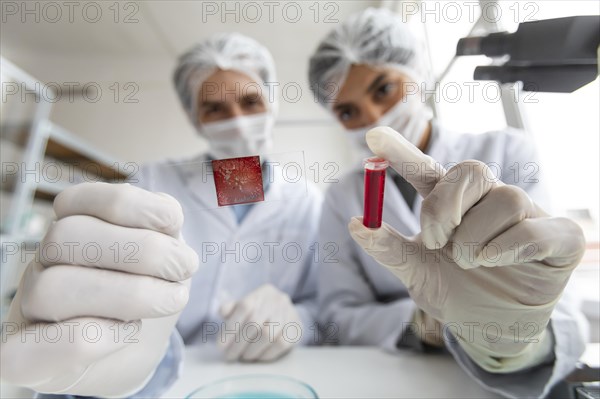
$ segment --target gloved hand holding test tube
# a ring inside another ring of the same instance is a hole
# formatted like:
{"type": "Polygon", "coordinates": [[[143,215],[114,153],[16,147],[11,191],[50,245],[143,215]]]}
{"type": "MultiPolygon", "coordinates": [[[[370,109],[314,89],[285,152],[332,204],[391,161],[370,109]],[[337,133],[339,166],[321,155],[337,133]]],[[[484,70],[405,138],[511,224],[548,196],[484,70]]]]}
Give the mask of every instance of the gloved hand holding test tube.
{"type": "MultiPolygon", "coordinates": [[[[377,127],[366,133],[366,140],[371,150],[386,161],[424,197],[420,218],[422,231],[415,236],[406,237],[384,222],[380,228],[368,228],[367,221],[353,218],[349,225],[350,234],[362,248],[403,282],[418,307],[428,316],[446,325],[472,326],[473,330],[467,335],[454,337],[467,355],[483,369],[493,373],[511,373],[546,362],[552,357],[555,339],[548,326],[551,315],[573,271],[584,253],[585,241],[581,228],[569,219],[550,216],[534,203],[522,189],[502,183],[483,162],[472,160],[460,162],[447,171],[431,157],[423,153],[400,134],[389,127],[377,127]],[[493,341],[485,340],[484,327],[490,323],[498,327],[498,335],[493,341]]],[[[368,190],[376,186],[369,184],[368,190]]]]}

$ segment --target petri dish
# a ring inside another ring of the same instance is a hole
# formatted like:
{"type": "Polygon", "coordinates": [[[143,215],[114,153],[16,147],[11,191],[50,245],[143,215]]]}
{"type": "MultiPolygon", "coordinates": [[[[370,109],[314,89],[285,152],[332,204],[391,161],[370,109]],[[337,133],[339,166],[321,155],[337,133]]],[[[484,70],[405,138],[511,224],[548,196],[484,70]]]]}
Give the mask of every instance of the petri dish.
{"type": "Polygon", "coordinates": [[[266,374],[251,374],[231,377],[209,383],[197,389],[188,395],[187,399],[202,399],[206,398],[219,399],[318,399],[318,396],[312,387],[301,381],[285,376],[266,374]]]}

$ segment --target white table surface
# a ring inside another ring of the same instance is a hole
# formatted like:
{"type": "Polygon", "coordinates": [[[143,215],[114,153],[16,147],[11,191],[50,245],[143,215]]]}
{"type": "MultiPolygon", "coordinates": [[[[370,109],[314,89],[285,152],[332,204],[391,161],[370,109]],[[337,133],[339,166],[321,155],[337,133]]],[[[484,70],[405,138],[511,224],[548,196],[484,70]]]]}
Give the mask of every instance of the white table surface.
{"type": "Polygon", "coordinates": [[[163,397],[178,398],[183,397],[204,384],[227,377],[248,374],[274,374],[288,376],[301,380],[314,388],[320,398],[500,398],[484,390],[461,369],[450,355],[434,355],[415,353],[408,351],[397,354],[389,354],[373,347],[319,347],[297,348],[287,356],[274,363],[256,364],[224,363],[216,347],[206,345],[186,348],[183,375],[163,397]]]}
{"type": "MultiPolygon", "coordinates": [[[[183,375],[164,396],[171,398],[184,397],[199,386],[224,377],[246,374],[265,373],[291,376],[310,384],[322,398],[387,398],[419,397],[434,398],[456,397],[473,398],[495,398],[499,397],[484,391],[460,369],[450,356],[425,355],[416,353],[405,352],[395,355],[386,354],[374,348],[360,347],[331,347],[297,348],[288,356],[275,363],[267,364],[224,364],[215,348],[205,347],[187,347],[183,375]]],[[[0,383],[0,398],[30,398],[34,395],[30,390],[0,383]]],[[[580,360],[591,366],[600,367],[600,343],[588,344],[587,350],[580,360]]]]}

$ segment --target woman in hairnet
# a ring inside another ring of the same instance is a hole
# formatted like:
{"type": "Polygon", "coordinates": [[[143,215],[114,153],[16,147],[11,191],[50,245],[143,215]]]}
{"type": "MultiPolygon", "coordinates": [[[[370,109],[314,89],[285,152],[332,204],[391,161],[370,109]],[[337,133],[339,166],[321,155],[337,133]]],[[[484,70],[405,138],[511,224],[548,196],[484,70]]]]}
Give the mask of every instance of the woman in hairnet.
{"type": "Polygon", "coordinates": [[[143,167],[140,174],[132,177],[133,186],[89,182],[63,191],[53,203],[58,219],[44,239],[44,245],[78,247],[92,243],[102,252],[95,262],[75,250],[51,258],[45,255],[28,266],[11,307],[2,352],[2,379],[40,392],[107,397],[158,397],[176,378],[182,362],[182,344],[217,343],[227,360],[270,361],[285,355],[296,344],[309,344],[314,338],[308,327],[314,322],[316,298],[315,263],[310,247],[315,241],[321,205],[320,193],[313,186],[281,184],[277,166],[263,167],[263,184],[268,202],[217,208],[214,179],[208,167],[210,160],[255,155],[268,156],[277,105],[267,84],[275,82],[274,63],[267,49],[248,37],[233,33],[214,35],[181,56],[173,78],[179,97],[191,121],[209,144],[209,152],[181,162],[161,162],[143,167]],[[49,330],[62,332],[50,342],[23,333],[49,330]]]}
{"type": "Polygon", "coordinates": [[[318,270],[320,325],[332,325],[336,335],[324,337],[325,341],[354,345],[378,345],[392,351],[405,347],[422,348],[445,346],[468,373],[492,390],[511,397],[541,396],[571,371],[584,348],[580,315],[559,299],[570,275],[582,256],[585,241],[578,226],[566,219],[549,217],[538,204],[545,202],[543,180],[527,179],[527,165],[538,167],[534,146],[521,132],[508,130],[477,135],[452,133],[436,123],[422,96],[428,73],[422,62],[424,55],[416,39],[398,17],[386,9],[368,9],[349,18],[325,37],[310,59],[309,81],[319,100],[347,130],[347,138],[364,157],[375,154],[389,161],[383,209],[384,223],[380,229],[367,229],[356,216],[363,214],[364,169],[359,163],[326,193],[320,227],[320,241],[339,243],[338,263],[324,263],[318,270]]]}

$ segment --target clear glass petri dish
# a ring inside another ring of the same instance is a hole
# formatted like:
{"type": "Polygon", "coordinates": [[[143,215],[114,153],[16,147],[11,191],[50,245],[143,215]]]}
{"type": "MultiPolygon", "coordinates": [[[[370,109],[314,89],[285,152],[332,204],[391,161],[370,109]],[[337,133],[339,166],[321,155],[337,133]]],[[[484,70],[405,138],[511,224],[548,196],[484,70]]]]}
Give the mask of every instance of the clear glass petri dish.
{"type": "Polygon", "coordinates": [[[226,378],[209,383],[197,389],[188,395],[187,399],[202,399],[206,398],[217,399],[318,399],[318,396],[314,389],[307,384],[298,380],[285,376],[265,374],[253,374],[251,375],[244,375],[226,378]]]}

